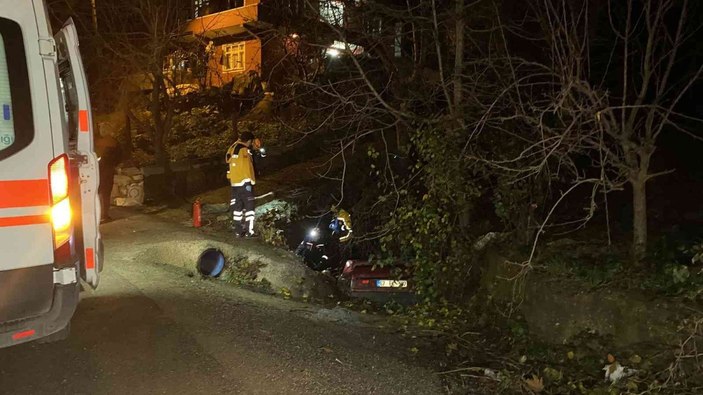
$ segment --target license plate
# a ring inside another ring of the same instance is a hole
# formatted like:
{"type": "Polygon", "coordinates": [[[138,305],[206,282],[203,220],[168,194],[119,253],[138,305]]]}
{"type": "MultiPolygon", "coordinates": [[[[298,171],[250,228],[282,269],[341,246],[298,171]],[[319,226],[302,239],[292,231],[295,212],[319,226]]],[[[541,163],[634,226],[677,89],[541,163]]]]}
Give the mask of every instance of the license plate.
{"type": "Polygon", "coordinates": [[[375,285],[379,288],[407,288],[408,286],[408,281],[406,280],[377,280],[375,285]]]}

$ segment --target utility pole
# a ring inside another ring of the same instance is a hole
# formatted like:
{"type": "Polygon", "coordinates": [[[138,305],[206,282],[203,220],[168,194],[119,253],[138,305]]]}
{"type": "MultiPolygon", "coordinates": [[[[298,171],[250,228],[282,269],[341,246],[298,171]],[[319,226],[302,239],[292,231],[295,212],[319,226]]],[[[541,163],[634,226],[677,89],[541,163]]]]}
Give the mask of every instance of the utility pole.
{"type": "Polygon", "coordinates": [[[94,31],[95,36],[98,41],[96,45],[96,52],[97,56],[102,57],[103,51],[102,53],[103,42],[99,35],[98,28],[97,6],[96,3],[97,0],[91,0],[91,9],[92,23],[94,31]]]}
{"type": "Polygon", "coordinates": [[[98,24],[97,13],[96,0],[91,0],[92,12],[92,21],[94,30],[97,35],[98,32],[98,24]]]}

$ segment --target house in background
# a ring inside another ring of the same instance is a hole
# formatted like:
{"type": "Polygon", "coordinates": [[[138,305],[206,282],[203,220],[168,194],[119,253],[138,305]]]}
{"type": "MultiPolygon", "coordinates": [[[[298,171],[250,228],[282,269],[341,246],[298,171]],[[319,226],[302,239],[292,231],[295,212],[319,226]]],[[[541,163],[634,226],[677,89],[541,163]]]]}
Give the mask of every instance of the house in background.
{"type": "Polygon", "coordinates": [[[316,67],[324,68],[327,61],[347,54],[357,56],[363,55],[376,56],[381,48],[389,56],[401,57],[400,42],[403,27],[386,16],[379,17],[361,1],[325,0],[188,0],[190,4],[190,18],[184,25],[183,41],[189,49],[173,55],[164,69],[173,75],[178,75],[179,86],[194,90],[211,87],[224,87],[231,84],[236,94],[238,86],[245,85],[255,79],[271,83],[271,88],[292,77],[307,78],[316,67]]]}
{"type": "MultiPolygon", "coordinates": [[[[344,2],[340,0],[191,0],[191,18],[185,25],[184,40],[193,43],[199,43],[202,51],[197,62],[202,66],[196,68],[193,61],[175,61],[168,65],[172,71],[188,69],[192,72],[200,68],[197,77],[201,85],[209,87],[220,87],[255,74],[265,81],[275,81],[280,74],[300,72],[300,68],[311,68],[315,51],[324,56],[335,57],[340,55],[346,45],[339,41],[339,29],[348,25],[344,2]]],[[[358,46],[353,46],[354,54],[360,54],[358,46]]]]}
{"type": "Polygon", "coordinates": [[[261,0],[193,0],[192,9],[192,18],[185,26],[186,39],[197,40],[203,45],[206,65],[201,76],[202,80],[207,86],[220,87],[229,83],[238,77],[255,73],[259,75],[263,73],[262,65],[263,39],[267,29],[271,29],[271,24],[264,22],[260,16],[261,0]]]}
{"type": "MultiPolygon", "coordinates": [[[[231,83],[235,86],[256,76],[263,81],[270,82],[282,74],[294,72],[289,61],[292,56],[290,43],[298,39],[301,32],[324,29],[325,24],[320,21],[316,10],[312,8],[310,0],[191,0],[192,18],[185,24],[183,40],[200,44],[201,52],[198,62],[206,67],[201,67],[197,77],[203,87],[222,87],[231,83]]],[[[190,67],[191,71],[195,71],[199,67],[190,67]]],[[[325,35],[316,33],[317,38],[325,35]]]]}

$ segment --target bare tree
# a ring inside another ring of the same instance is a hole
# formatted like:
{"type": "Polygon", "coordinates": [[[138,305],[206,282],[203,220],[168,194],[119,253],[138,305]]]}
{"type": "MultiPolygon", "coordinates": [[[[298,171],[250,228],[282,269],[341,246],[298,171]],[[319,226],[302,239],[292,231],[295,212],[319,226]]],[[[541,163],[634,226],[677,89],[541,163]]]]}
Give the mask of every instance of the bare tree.
{"type": "MultiPolygon", "coordinates": [[[[586,1],[556,0],[533,0],[513,9],[491,0],[466,3],[462,1],[409,0],[404,2],[366,3],[348,12],[364,22],[332,27],[336,40],[347,43],[343,57],[330,59],[322,79],[300,82],[300,97],[311,118],[319,121],[308,133],[325,133],[338,139],[336,159],[345,163],[362,141],[379,147],[387,165],[377,170],[394,197],[390,206],[377,202],[370,206],[377,212],[395,212],[405,191],[419,181],[419,175],[401,181],[390,167],[395,149],[385,136],[392,130],[399,144],[449,144],[432,151],[442,159],[423,158],[422,169],[429,169],[426,161],[442,160],[445,173],[424,173],[421,190],[445,191],[446,205],[462,206],[467,185],[484,183],[480,188],[497,190],[515,206],[506,216],[533,242],[532,258],[541,234],[552,229],[583,228],[607,202],[609,192],[632,187],[634,233],[632,246],[635,259],[640,260],[646,251],[647,235],[646,184],[652,178],[667,172],[650,168],[661,133],[680,131],[688,134],[681,122],[695,119],[677,110],[682,98],[701,75],[701,66],[682,67],[682,52],[698,27],[689,23],[690,2],[669,0],[586,1]],[[403,57],[388,56],[397,33],[387,25],[400,25],[403,57]],[[447,185],[443,176],[456,168],[464,182],[447,185]],[[564,204],[583,207],[585,211],[562,212],[564,204]],[[353,44],[363,45],[365,56],[351,56],[355,51],[353,44]],[[437,141],[426,140],[434,133],[437,141]]],[[[446,225],[460,233],[474,230],[457,211],[446,225]]],[[[384,228],[369,236],[376,237],[393,230],[384,228]]],[[[347,165],[342,168],[340,182],[349,174],[347,165]]]]}
{"type": "MultiPolygon", "coordinates": [[[[542,164],[550,157],[559,161],[577,154],[586,154],[601,168],[599,180],[605,191],[620,189],[626,182],[632,187],[633,217],[633,253],[636,260],[643,259],[647,248],[647,184],[652,178],[668,173],[672,170],[652,171],[651,164],[662,132],[687,132],[680,123],[689,117],[677,111],[681,99],[701,76],[703,68],[700,64],[683,66],[681,51],[699,27],[689,24],[688,15],[690,6],[688,1],[629,0],[625,2],[605,2],[579,3],[562,0],[534,2],[535,14],[544,28],[545,40],[550,49],[550,61],[541,65],[558,87],[533,126],[539,129],[545,129],[545,116],[555,113],[564,123],[549,139],[541,138],[536,141],[542,146],[542,164]],[[600,4],[607,6],[610,32],[600,38],[607,43],[604,47],[592,41],[596,27],[594,20],[589,18],[600,4]],[[604,56],[594,55],[597,51],[610,54],[606,63],[596,64],[604,56]],[[612,84],[615,80],[620,80],[620,86],[612,84]]],[[[517,113],[526,114],[522,105],[517,113]]]]}
{"type": "Polygon", "coordinates": [[[114,58],[114,67],[118,68],[127,82],[124,86],[128,95],[146,109],[148,115],[146,119],[137,115],[130,109],[130,120],[136,123],[142,130],[147,130],[152,142],[157,163],[162,166],[169,172],[169,156],[166,147],[172,124],[176,102],[179,93],[178,86],[180,82],[176,74],[169,72],[167,66],[169,57],[184,47],[182,37],[188,16],[188,4],[178,0],[128,0],[107,2],[99,9],[103,14],[101,18],[103,35],[106,46],[114,58]]]}
{"type": "Polygon", "coordinates": [[[647,222],[647,197],[646,188],[648,180],[671,171],[654,172],[651,168],[652,158],[657,149],[659,137],[666,130],[685,131],[680,122],[685,116],[676,111],[680,101],[691,87],[701,76],[703,65],[695,65],[691,68],[682,65],[682,49],[700,26],[692,26],[688,16],[690,6],[689,1],[657,0],[638,1],[627,0],[624,22],[612,14],[616,2],[609,2],[610,21],[621,55],[616,58],[620,60],[618,69],[622,71],[620,97],[612,98],[609,106],[602,109],[597,116],[611,144],[611,161],[625,175],[633,190],[633,220],[634,224],[633,249],[636,259],[642,258],[646,252],[648,231],[647,222]]]}

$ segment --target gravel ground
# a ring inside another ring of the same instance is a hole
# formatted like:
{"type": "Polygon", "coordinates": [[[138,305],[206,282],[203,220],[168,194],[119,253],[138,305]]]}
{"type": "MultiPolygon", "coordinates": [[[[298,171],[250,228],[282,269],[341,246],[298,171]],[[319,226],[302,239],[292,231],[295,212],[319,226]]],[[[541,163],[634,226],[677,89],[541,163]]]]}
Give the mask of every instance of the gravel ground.
{"type": "Polygon", "coordinates": [[[302,393],[325,394],[431,394],[443,392],[436,374],[428,368],[429,362],[416,359],[408,348],[413,347],[397,335],[377,327],[378,321],[355,313],[328,311],[316,306],[251,292],[216,281],[208,281],[193,277],[190,270],[137,259],[147,243],[160,243],[184,232],[180,227],[152,216],[131,215],[106,225],[103,230],[106,241],[106,265],[98,291],[85,292],[72,324],[72,336],[66,341],[45,345],[31,343],[0,351],[0,394],[32,394],[47,393],[154,394],[231,393],[254,394],[293,394],[302,393]]]}

